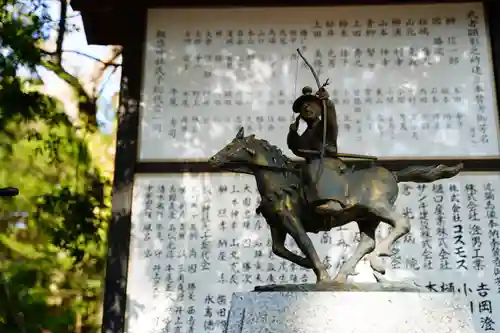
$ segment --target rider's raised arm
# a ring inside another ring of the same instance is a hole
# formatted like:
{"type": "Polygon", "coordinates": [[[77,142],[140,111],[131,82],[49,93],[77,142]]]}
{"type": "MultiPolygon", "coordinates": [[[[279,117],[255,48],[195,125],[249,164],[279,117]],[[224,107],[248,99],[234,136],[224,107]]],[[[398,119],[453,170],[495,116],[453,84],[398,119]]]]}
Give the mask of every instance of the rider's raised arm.
{"type": "Polygon", "coordinates": [[[338,127],[337,116],[335,106],[333,102],[329,97],[328,92],[323,88],[321,88],[318,94],[321,99],[325,101],[326,109],[322,111],[325,112],[326,110],[327,131],[328,141],[331,143],[336,143],[338,134],[338,127]]]}
{"type": "Polygon", "coordinates": [[[326,109],[327,115],[326,119],[327,123],[327,130],[328,136],[335,140],[335,142],[336,142],[338,134],[338,124],[336,111],[334,103],[329,99],[327,100],[326,101],[326,109]]]}

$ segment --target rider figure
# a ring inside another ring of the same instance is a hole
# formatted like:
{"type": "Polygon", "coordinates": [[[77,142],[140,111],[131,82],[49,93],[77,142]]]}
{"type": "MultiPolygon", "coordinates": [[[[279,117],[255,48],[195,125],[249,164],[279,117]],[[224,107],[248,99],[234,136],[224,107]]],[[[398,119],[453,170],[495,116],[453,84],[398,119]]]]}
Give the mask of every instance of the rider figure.
{"type": "Polygon", "coordinates": [[[347,185],[343,175],[348,167],[337,157],[337,148],[338,126],[335,107],[324,87],[321,87],[314,96],[310,87],[304,87],[302,91],[303,95],[296,99],[293,105],[293,112],[299,114],[294,123],[291,124],[287,138],[287,145],[294,154],[305,159],[306,163],[303,174],[304,178],[305,193],[308,201],[313,205],[318,213],[329,214],[338,212],[347,206],[347,185]],[[319,174],[320,178],[316,180],[320,166],[320,154],[323,143],[324,117],[322,113],[326,111],[326,141],[323,171],[319,174]],[[306,122],[307,128],[301,136],[297,132],[300,118],[306,122]],[[323,100],[327,109],[323,111],[323,100]]]}

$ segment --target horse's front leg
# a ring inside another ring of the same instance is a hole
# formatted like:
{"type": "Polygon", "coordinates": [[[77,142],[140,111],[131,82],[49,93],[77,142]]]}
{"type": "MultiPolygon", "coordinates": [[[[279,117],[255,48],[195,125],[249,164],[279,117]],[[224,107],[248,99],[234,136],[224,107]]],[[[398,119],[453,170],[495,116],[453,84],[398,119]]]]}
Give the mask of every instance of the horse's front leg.
{"type": "Polygon", "coordinates": [[[330,278],[325,265],[321,261],[317,253],[311,240],[304,229],[299,219],[293,214],[289,210],[284,210],[280,212],[282,219],[282,224],[285,229],[291,236],[295,241],[297,245],[302,252],[308,259],[312,264],[312,268],[317,278],[317,282],[323,282],[329,280],[330,278]]]}
{"type": "Polygon", "coordinates": [[[352,275],[356,275],[355,269],[357,265],[362,258],[366,255],[371,252],[375,249],[375,231],[378,226],[380,222],[374,219],[365,219],[367,220],[357,221],[359,227],[360,235],[360,240],[357,247],[355,251],[352,255],[341,267],[337,275],[334,280],[341,283],[346,283],[348,277],[352,275]]]}
{"type": "Polygon", "coordinates": [[[275,255],[292,262],[298,265],[307,269],[313,269],[312,262],[308,258],[300,256],[296,254],[285,248],[285,242],[287,234],[285,230],[272,226],[271,227],[272,251],[275,255]]]}

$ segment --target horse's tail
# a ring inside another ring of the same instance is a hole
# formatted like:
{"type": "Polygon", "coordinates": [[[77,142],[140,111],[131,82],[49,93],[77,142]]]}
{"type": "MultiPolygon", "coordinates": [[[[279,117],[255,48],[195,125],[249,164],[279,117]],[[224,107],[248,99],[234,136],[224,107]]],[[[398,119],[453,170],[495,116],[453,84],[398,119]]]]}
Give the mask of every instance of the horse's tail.
{"type": "Polygon", "coordinates": [[[454,166],[449,167],[441,164],[440,165],[422,166],[411,166],[399,171],[392,172],[398,183],[404,182],[427,183],[442,179],[450,178],[456,175],[460,172],[463,167],[463,162],[454,166]]]}

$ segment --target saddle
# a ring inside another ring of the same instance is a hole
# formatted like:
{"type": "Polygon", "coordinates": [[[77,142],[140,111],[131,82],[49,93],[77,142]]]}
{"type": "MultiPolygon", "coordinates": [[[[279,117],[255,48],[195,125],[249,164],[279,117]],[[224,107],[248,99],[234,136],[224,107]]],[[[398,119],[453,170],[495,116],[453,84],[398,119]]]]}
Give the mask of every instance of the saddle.
{"type": "Polygon", "coordinates": [[[311,178],[316,176],[316,165],[305,165],[301,174],[301,185],[304,198],[307,204],[315,206],[325,203],[331,200],[339,202],[342,206],[346,206],[349,197],[348,188],[349,179],[352,173],[351,169],[344,165],[340,164],[334,167],[328,165],[328,161],[324,161],[326,162],[322,173],[319,180],[316,182],[311,178]]]}

